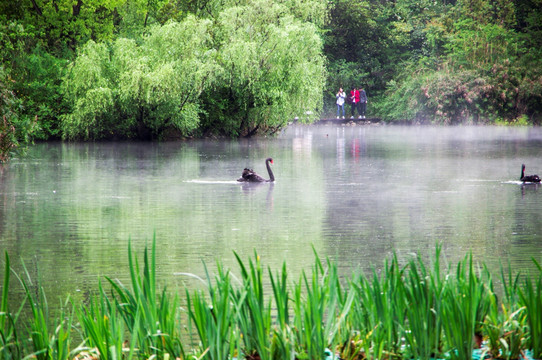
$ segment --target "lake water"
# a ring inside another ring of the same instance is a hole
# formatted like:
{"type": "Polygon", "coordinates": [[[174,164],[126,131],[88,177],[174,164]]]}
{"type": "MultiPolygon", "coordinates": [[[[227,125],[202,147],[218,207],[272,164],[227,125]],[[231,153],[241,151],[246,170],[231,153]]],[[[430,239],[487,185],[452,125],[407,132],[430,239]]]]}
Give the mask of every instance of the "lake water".
{"type": "Polygon", "coordinates": [[[168,143],[47,143],[34,145],[25,159],[15,159],[0,170],[0,249],[8,251],[15,271],[22,272],[21,259],[33,277],[40,276],[47,292],[62,299],[68,294],[82,297],[96,289],[98,280],[106,276],[128,281],[127,251],[129,240],[138,254],[156,238],[159,281],[171,288],[181,288],[191,281],[178,273],[186,272],[204,276],[204,261],[212,271],[218,262],[237,270],[234,251],[246,260],[258,252],[264,264],[276,270],[285,261],[294,279],[303,269],[310,270],[316,254],[336,260],[345,275],[356,269],[378,268],[395,252],[403,262],[418,254],[428,260],[434,252],[436,243],[442,244],[444,262],[454,264],[471,251],[476,261],[484,261],[497,274],[501,262],[523,272],[532,269],[531,257],[542,262],[542,189],[537,185],[522,185],[519,179],[522,163],[527,164],[527,173],[542,173],[542,129],[493,127],[291,126],[278,137],[246,140],[202,140],[168,143]],[[267,177],[264,160],[272,156],[276,183],[244,184],[235,181],[245,166],[267,177]]]}

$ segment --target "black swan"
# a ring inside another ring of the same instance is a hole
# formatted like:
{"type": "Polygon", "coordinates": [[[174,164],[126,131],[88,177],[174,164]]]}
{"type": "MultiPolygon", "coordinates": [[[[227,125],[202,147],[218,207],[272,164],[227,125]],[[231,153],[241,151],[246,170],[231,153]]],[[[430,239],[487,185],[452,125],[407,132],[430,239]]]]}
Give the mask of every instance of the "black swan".
{"type": "Polygon", "coordinates": [[[269,163],[273,164],[273,159],[268,157],[265,161],[267,169],[269,176],[269,180],[265,179],[253,171],[252,169],[246,168],[243,170],[242,175],[239,179],[236,180],[239,182],[274,182],[275,178],[270,166],[269,163]]]}
{"type": "Polygon", "coordinates": [[[525,183],[526,182],[536,183],[540,183],[541,181],[540,177],[537,175],[529,175],[525,176],[524,174],[525,168],[525,164],[522,164],[522,168],[520,180],[521,181],[525,183]]]}

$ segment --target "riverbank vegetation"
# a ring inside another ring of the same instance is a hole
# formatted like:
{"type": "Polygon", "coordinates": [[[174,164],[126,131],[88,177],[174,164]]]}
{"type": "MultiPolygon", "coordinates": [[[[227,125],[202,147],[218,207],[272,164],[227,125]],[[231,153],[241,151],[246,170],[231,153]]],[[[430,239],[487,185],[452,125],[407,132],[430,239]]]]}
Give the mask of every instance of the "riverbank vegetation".
{"type": "Polygon", "coordinates": [[[364,86],[369,96],[369,114],[390,121],[454,124],[459,123],[539,124],[542,115],[542,8],[537,0],[401,0],[390,2],[333,0],[222,1],[208,0],[103,1],[45,0],[23,0],[0,3],[0,111],[3,118],[17,129],[19,143],[27,141],[27,128],[37,118],[37,126],[32,136],[38,139],[157,139],[209,136],[235,137],[274,133],[296,117],[301,121],[312,121],[319,115],[334,114],[336,89],[364,86]]]}
{"type": "Polygon", "coordinates": [[[401,265],[395,256],[369,275],[356,271],[347,279],[339,277],[335,262],[316,260],[312,268],[297,279],[290,278],[285,264],[280,270],[265,268],[257,254],[247,261],[237,256],[239,268],[236,272],[219,266],[216,274],[206,273],[203,279],[194,274],[177,274],[201,280],[201,289],[188,290],[182,294],[159,288],[156,273],[157,262],[154,242],[151,252],[145,250],[141,269],[137,256],[128,249],[131,284],[127,286],[115,279],[107,278],[86,301],[79,303],[67,299],[57,314],[50,311],[46,295],[27,273],[18,278],[26,293],[23,304],[10,303],[9,291],[12,287],[9,256],[6,252],[0,308],[0,359],[17,359],[29,357],[40,359],[286,359],[469,359],[473,358],[500,359],[542,358],[542,268],[537,264],[537,274],[521,274],[503,270],[496,281],[485,266],[476,264],[469,255],[454,267],[443,268],[439,246],[430,265],[418,258],[401,265]]]}

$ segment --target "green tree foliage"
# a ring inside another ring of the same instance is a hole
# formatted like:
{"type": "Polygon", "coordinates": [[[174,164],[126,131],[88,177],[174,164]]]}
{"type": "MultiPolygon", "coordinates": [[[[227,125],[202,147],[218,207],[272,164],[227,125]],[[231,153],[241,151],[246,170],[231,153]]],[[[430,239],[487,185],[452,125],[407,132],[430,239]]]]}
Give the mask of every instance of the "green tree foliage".
{"type": "Polygon", "coordinates": [[[72,106],[73,111],[64,116],[62,125],[64,134],[68,138],[100,138],[105,137],[107,133],[112,134],[122,130],[125,126],[125,122],[115,110],[114,105],[114,79],[111,74],[111,63],[109,49],[105,44],[97,44],[90,40],[80,51],[76,61],[68,67],[68,73],[63,85],[65,98],[72,106]]]}
{"type": "Polygon", "coordinates": [[[372,90],[376,88],[375,84],[380,83],[382,87],[388,70],[385,62],[379,60],[377,53],[390,45],[385,41],[378,41],[386,39],[385,28],[379,25],[378,21],[381,10],[379,6],[368,1],[355,2],[343,0],[335,1],[330,10],[330,21],[324,33],[324,51],[328,58],[328,80],[325,95],[328,107],[334,108],[336,92],[340,86],[347,91],[353,86],[357,87],[361,85],[368,87],[372,90]]]}
{"type": "MultiPolygon", "coordinates": [[[[9,102],[13,101],[12,98],[13,98],[9,91],[3,86],[0,89],[0,97],[2,101],[2,117],[0,120],[0,164],[8,161],[12,153],[18,144],[18,141],[15,135],[15,128],[11,122],[7,120],[9,115],[4,114],[4,112],[10,112],[9,108],[10,106],[9,102]]],[[[1,82],[0,85],[3,85],[1,82]]]]}
{"type": "Polygon", "coordinates": [[[111,46],[89,42],[78,55],[74,63],[70,65],[64,85],[66,99],[73,104],[71,111],[63,117],[63,128],[66,137],[70,139],[96,139],[117,137],[126,138],[159,138],[165,135],[165,131],[178,131],[182,136],[186,136],[197,127],[199,120],[199,96],[202,90],[211,83],[217,70],[214,60],[214,52],[210,46],[209,21],[189,17],[181,23],[171,22],[163,26],[153,27],[140,46],[134,40],[119,38],[111,46]]]}
{"type": "Polygon", "coordinates": [[[66,64],[66,60],[56,57],[46,50],[36,38],[31,26],[25,26],[19,21],[0,22],[0,58],[5,74],[10,80],[4,85],[9,88],[18,100],[18,107],[11,110],[17,112],[17,117],[32,121],[37,117],[41,130],[35,135],[40,138],[61,137],[57,119],[59,114],[63,112],[60,88],[62,69],[66,64]]]}
{"type": "Polygon", "coordinates": [[[56,54],[60,54],[67,49],[73,50],[80,44],[84,44],[87,40],[92,39],[99,41],[110,39],[114,36],[114,28],[117,14],[116,9],[122,5],[126,0],[22,0],[16,1],[3,2],[0,6],[0,14],[5,14],[8,20],[19,21],[26,27],[31,27],[35,37],[45,43],[49,51],[56,54]]]}
{"type": "Polygon", "coordinates": [[[118,26],[116,26],[115,32],[119,37],[123,37],[135,39],[141,38],[147,31],[150,26],[158,24],[163,25],[170,20],[180,21],[184,18],[185,12],[178,6],[180,2],[173,0],[131,0],[124,1],[115,9],[118,14],[118,26]]]}
{"type": "Polygon", "coordinates": [[[368,0],[356,2],[340,0],[334,2],[330,12],[331,19],[325,33],[325,52],[329,60],[329,78],[326,96],[329,106],[334,106],[336,90],[340,87],[346,88],[363,86],[371,97],[380,97],[386,88],[387,84],[396,78],[398,72],[404,69],[405,62],[416,61],[432,52],[432,47],[425,30],[428,24],[441,16],[452,5],[445,2],[424,0],[420,1],[402,0],[386,2],[368,0]]]}
{"type": "Polygon", "coordinates": [[[11,75],[18,81],[14,81],[13,86],[15,92],[23,103],[23,107],[20,113],[21,118],[33,119],[37,116],[40,127],[40,131],[35,136],[40,139],[55,138],[60,138],[61,134],[58,119],[59,114],[65,111],[60,90],[63,70],[67,63],[66,60],[56,57],[46,51],[41,46],[37,46],[32,49],[32,52],[24,55],[20,54],[14,59],[14,65],[11,75]]]}
{"type": "Polygon", "coordinates": [[[330,76],[325,94],[328,108],[334,108],[335,94],[337,87],[364,86],[375,101],[370,109],[385,119],[444,123],[508,121],[527,116],[534,122],[540,121],[541,41],[542,17],[540,1],[506,0],[491,1],[485,0],[428,1],[399,0],[392,2],[366,1],[350,2],[338,0],[334,2],[330,13],[332,19],[325,31],[325,52],[330,61],[328,67],[330,76]]]}
{"type": "Polygon", "coordinates": [[[255,0],[245,5],[225,8],[214,21],[188,16],[180,22],[171,21],[164,25],[154,25],[140,41],[119,38],[109,46],[104,43],[87,42],[70,66],[64,83],[65,97],[71,108],[63,118],[64,137],[71,139],[130,138],[162,138],[174,135],[189,136],[199,129],[199,133],[238,136],[273,132],[304,111],[318,112],[322,107],[322,88],[325,81],[324,58],[322,54],[322,43],[317,27],[296,17],[316,17],[315,12],[304,13],[305,9],[255,0]]]}
{"type": "Polygon", "coordinates": [[[22,0],[0,2],[0,61],[4,89],[14,97],[10,110],[16,124],[33,124],[36,118],[40,129],[35,135],[42,139],[65,137],[71,139],[128,138],[160,138],[172,136],[212,135],[243,136],[276,131],[293,118],[307,112],[334,112],[336,89],[363,86],[371,99],[368,114],[392,120],[444,123],[512,121],[526,118],[532,123],[541,123],[542,116],[542,0],[397,0],[389,2],[374,0],[276,0],[264,2],[260,0],[22,0]]]}
{"type": "Polygon", "coordinates": [[[6,85],[20,105],[16,112],[20,119],[39,119],[39,138],[61,137],[73,139],[130,138],[161,138],[171,136],[189,136],[196,132],[236,136],[275,131],[295,116],[305,111],[318,112],[322,107],[322,87],[325,80],[324,60],[318,26],[324,25],[327,17],[327,2],[322,0],[282,0],[272,4],[249,0],[232,1],[117,0],[113,1],[23,0],[11,6],[0,4],[1,25],[0,30],[0,55],[6,74],[12,81],[6,85]]]}
{"type": "Polygon", "coordinates": [[[38,130],[38,127],[36,119],[29,120],[28,118],[22,118],[18,116],[21,103],[10,86],[13,81],[3,68],[0,66],[0,164],[9,161],[12,155],[19,153],[24,153],[28,144],[32,141],[34,133],[38,130]]]}
{"type": "Polygon", "coordinates": [[[322,55],[322,43],[313,24],[300,21],[291,15],[288,8],[281,4],[270,4],[266,1],[256,0],[244,6],[232,7],[222,12],[217,28],[218,49],[218,57],[221,68],[218,81],[215,86],[204,92],[203,97],[207,116],[202,127],[203,131],[231,136],[242,136],[251,135],[259,132],[266,133],[278,130],[295,117],[306,111],[318,112],[321,108],[322,88],[325,81],[324,59],[322,55]]]}
{"type": "MultiPolygon", "coordinates": [[[[525,116],[531,117],[531,122],[539,122],[542,108],[540,104],[542,73],[539,48],[534,48],[536,27],[522,25],[518,20],[515,2],[506,0],[491,2],[483,0],[465,0],[457,4],[451,11],[432,21],[426,32],[427,37],[433,47],[433,51],[417,61],[411,60],[394,82],[389,82],[386,99],[382,104],[384,118],[391,119],[444,123],[470,122],[483,123],[502,121],[513,122],[525,116]]],[[[540,14],[540,9],[532,12],[540,14]]]]}
{"type": "Polygon", "coordinates": [[[60,115],[66,111],[63,105],[61,90],[62,73],[73,50],[79,44],[93,38],[102,40],[112,38],[114,27],[114,8],[121,2],[115,1],[52,1],[40,0],[30,1],[23,0],[14,2],[1,2],[0,7],[0,61],[10,80],[8,86],[13,92],[19,106],[13,109],[17,114],[18,123],[32,124],[36,123],[36,132],[32,135],[42,139],[61,138],[59,119],[60,115]]]}
{"type": "MultiPolygon", "coordinates": [[[[271,3],[279,6],[284,10],[302,22],[310,22],[320,27],[324,25],[328,19],[328,12],[329,2],[320,0],[275,0],[271,3]]],[[[214,20],[218,20],[224,10],[235,7],[240,7],[251,6],[254,0],[193,0],[189,1],[181,1],[176,4],[184,11],[196,15],[197,17],[210,18],[214,20]]]]}

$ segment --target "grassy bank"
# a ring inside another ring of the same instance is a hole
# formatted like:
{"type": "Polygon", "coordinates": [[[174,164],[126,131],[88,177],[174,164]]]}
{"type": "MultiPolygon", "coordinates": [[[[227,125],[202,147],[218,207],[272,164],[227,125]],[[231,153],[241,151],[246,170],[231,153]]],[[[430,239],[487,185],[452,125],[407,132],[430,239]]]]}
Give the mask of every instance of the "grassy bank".
{"type": "Polygon", "coordinates": [[[27,273],[16,277],[27,293],[22,305],[8,303],[8,289],[17,285],[10,273],[10,259],[6,252],[0,307],[0,359],[218,359],[380,359],[471,359],[482,338],[484,343],[476,355],[496,359],[522,359],[528,354],[537,359],[542,358],[542,269],[537,263],[538,273],[521,275],[503,271],[495,278],[502,290],[495,294],[493,275],[482,265],[475,264],[469,256],[452,268],[443,270],[440,263],[440,248],[437,247],[432,264],[426,264],[420,259],[414,259],[402,266],[394,256],[380,270],[367,275],[354,271],[349,279],[339,279],[336,265],[332,261],[321,262],[317,257],[311,270],[305,272],[297,279],[289,279],[286,265],[279,270],[265,269],[258,256],[245,260],[237,256],[239,276],[220,266],[216,274],[205,273],[203,291],[195,290],[177,294],[158,288],[156,280],[155,242],[151,250],[144,250],[141,267],[137,256],[128,249],[131,284],[126,285],[107,277],[86,303],[75,303],[68,298],[58,314],[50,314],[46,296],[38,285],[32,285],[27,273]],[[30,313],[30,319],[23,322],[21,315],[24,310],[30,313]]]}

